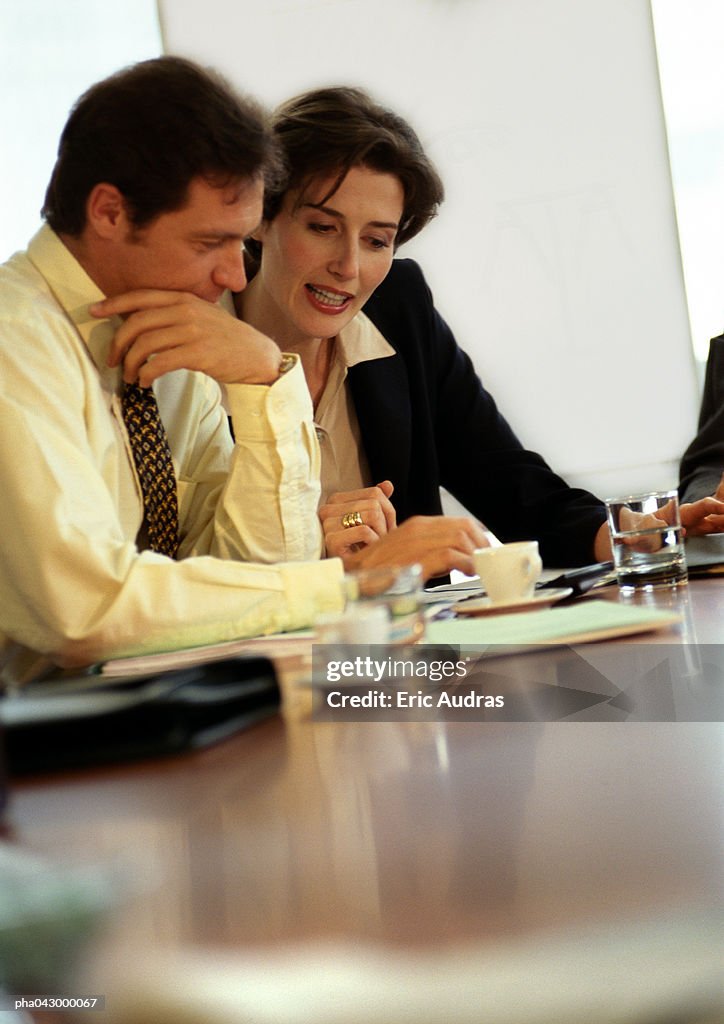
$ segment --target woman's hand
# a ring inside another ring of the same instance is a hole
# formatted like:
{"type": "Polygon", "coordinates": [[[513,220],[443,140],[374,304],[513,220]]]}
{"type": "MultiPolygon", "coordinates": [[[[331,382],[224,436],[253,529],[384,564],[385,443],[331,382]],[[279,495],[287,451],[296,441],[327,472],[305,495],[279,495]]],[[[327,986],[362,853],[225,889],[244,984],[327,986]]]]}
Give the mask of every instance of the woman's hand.
{"type": "Polygon", "coordinates": [[[346,571],[361,569],[419,563],[422,567],[424,579],[442,575],[454,569],[469,575],[475,574],[472,556],[475,549],[489,546],[489,536],[480,524],[468,517],[434,516],[414,516],[394,529],[376,543],[368,545],[356,552],[349,551],[342,556],[346,571]]]}
{"type": "MultiPolygon", "coordinates": [[[[724,532],[724,474],[714,497],[707,497],[694,502],[680,505],[680,517],[684,536],[692,537],[724,532]]],[[[621,514],[621,527],[627,531],[644,531],[672,524],[675,515],[673,502],[669,502],[654,513],[641,514],[624,508],[621,514]]],[[[662,544],[662,538],[653,533],[641,537],[621,538],[621,542],[639,551],[649,551],[658,550],[662,544]]],[[[604,522],[597,533],[594,548],[595,556],[600,562],[612,558],[608,526],[604,522]]]]}
{"type": "Polygon", "coordinates": [[[724,532],[724,475],[714,497],[707,497],[692,503],[686,503],[680,506],[681,522],[687,536],[691,537],[724,532]]]}
{"type": "Polygon", "coordinates": [[[349,554],[378,540],[396,527],[396,512],[389,499],[394,489],[392,483],[386,479],[376,486],[348,492],[342,492],[331,495],[328,502],[320,508],[319,515],[323,528],[327,556],[344,558],[349,554]],[[352,515],[357,512],[362,521],[361,525],[345,527],[343,521],[345,515],[352,515]]]}

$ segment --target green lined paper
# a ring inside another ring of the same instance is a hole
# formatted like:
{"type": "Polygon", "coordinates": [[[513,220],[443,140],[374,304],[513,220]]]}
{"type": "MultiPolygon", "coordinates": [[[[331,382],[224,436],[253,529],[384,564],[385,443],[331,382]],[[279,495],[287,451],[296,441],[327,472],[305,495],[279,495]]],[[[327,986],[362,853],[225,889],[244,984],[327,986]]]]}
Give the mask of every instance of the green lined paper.
{"type": "Polygon", "coordinates": [[[567,607],[549,608],[536,611],[434,621],[427,623],[425,643],[444,644],[524,645],[543,643],[570,643],[601,639],[662,628],[680,621],[680,616],[667,611],[661,611],[598,600],[587,600],[567,607]]]}

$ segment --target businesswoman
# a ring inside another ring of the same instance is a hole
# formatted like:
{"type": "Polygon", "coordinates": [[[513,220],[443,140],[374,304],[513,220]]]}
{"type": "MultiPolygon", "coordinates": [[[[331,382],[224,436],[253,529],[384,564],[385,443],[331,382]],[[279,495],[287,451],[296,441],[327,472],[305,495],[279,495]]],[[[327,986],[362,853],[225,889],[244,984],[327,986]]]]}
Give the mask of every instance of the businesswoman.
{"type": "MultiPolygon", "coordinates": [[[[436,309],[421,271],[413,261],[393,258],[398,247],[418,233],[435,214],[444,194],[440,180],[410,125],[356,88],[329,88],[309,92],[282,105],[274,116],[274,129],[289,169],[285,187],[266,193],[263,224],[247,246],[254,261],[248,286],[234,297],[237,315],[300,357],[314,404],[322,455],[322,517],[328,553],[344,557],[411,516],[441,514],[440,485],[444,487],[503,541],[537,538],[544,561],[552,565],[577,565],[611,556],[603,503],[588,492],[570,487],[535,453],[524,449],[436,309]]],[[[684,511],[690,532],[707,532],[718,527],[708,515],[724,507],[708,500],[684,511]]]]}

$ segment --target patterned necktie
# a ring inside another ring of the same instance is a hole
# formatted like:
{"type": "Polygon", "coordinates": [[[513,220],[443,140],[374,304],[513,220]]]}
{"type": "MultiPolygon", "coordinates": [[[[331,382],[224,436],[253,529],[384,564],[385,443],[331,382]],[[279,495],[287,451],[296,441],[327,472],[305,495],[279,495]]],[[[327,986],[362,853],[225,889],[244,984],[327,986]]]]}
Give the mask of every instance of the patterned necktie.
{"type": "Polygon", "coordinates": [[[125,384],[122,399],[123,412],[143,495],[150,550],[162,553],[174,559],[178,546],[178,512],[176,482],[168,440],[161,420],[155,395],[151,388],[143,388],[136,384],[125,384]]]}

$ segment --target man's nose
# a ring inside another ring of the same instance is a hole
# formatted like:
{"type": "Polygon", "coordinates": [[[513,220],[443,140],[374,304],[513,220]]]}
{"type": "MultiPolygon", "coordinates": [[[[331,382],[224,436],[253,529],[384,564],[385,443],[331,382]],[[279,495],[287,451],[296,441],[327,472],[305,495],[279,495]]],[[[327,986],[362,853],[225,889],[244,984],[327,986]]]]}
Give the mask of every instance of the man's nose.
{"type": "Polygon", "coordinates": [[[244,262],[243,249],[236,249],[224,254],[224,258],[217,267],[214,273],[214,280],[217,285],[235,292],[243,290],[247,283],[247,277],[244,262]]]}

